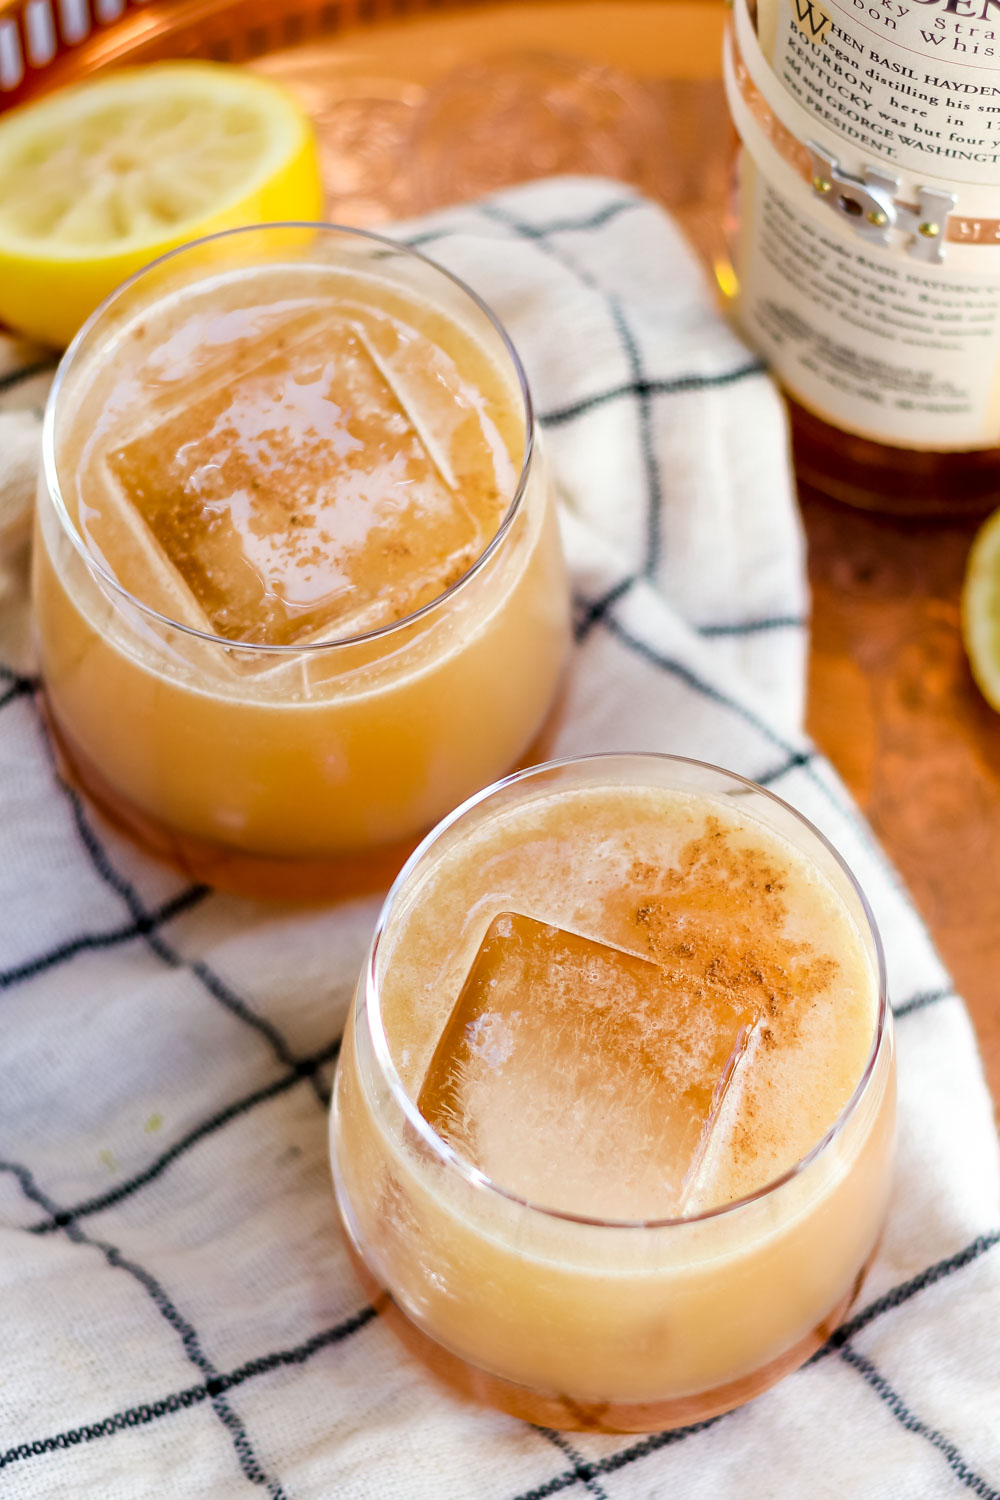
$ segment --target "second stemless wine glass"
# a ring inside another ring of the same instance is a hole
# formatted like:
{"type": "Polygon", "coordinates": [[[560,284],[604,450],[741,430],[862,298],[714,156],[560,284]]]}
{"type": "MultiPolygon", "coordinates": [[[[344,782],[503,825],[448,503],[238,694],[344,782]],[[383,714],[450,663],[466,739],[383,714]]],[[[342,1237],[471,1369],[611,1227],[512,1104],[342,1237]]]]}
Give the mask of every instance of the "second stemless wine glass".
{"type": "Polygon", "coordinates": [[[523,369],[503,327],[471,290],[428,259],[375,235],[330,226],[286,225],[235,230],[182,248],[125,283],[86,324],[60,365],[46,414],[34,568],[34,592],[47,709],[70,769],[95,801],[142,840],[201,879],[270,894],[309,894],[352,857],[413,839],[458,802],[524,756],[552,701],[568,646],[568,591],[553,505],[523,369]]]}
{"type": "Polygon", "coordinates": [[[714,766],[655,754],[590,757],[522,771],[473,798],[428,836],[399,876],[378,920],[340,1055],[330,1127],[336,1194],[351,1249],[371,1294],[415,1353],[458,1389],[544,1426],[612,1431],[655,1430],[701,1420],[746,1401],[804,1362],[850,1307],[879,1236],[891,1183],[896,1071],[881,945],[867,903],[848,869],[818,831],[768,791],[714,766]],[[667,1191],[679,1098],[708,1121],[709,1155],[695,1156],[694,1186],[667,1191]],[[735,1009],[751,1021],[726,1039],[735,1009]]]}

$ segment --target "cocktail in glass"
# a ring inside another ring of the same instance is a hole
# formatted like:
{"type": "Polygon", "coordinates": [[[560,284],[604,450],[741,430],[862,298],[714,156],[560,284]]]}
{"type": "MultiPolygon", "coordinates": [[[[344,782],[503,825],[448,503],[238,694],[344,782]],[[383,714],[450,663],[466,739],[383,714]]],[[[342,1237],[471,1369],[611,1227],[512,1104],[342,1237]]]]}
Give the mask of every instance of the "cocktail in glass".
{"type": "Polygon", "coordinates": [[[377,236],[327,226],[287,225],[233,231],[177,250],[124,285],[86,324],[61,365],[47,408],[35,554],[35,600],[47,707],[72,773],[104,808],[149,844],[203,879],[289,895],[322,889],[326,875],[365,852],[413,840],[456,803],[522,758],[551,704],[568,643],[568,594],[554,511],[523,371],[503,328],[472,292],[429,260],[377,236]]]}
{"type": "Polygon", "coordinates": [[[598,756],[524,771],[472,799],[425,840],[400,875],[380,915],[341,1053],[330,1125],[337,1200],[355,1260],[371,1292],[413,1349],[459,1389],[542,1425],[614,1431],[659,1429],[702,1419],[751,1398],[804,1361],[828,1336],[853,1300],[880,1233],[889,1191],[895,1112],[893,1043],[880,942],[863,895],[841,859],[814,828],[769,792],[719,769],[669,756],[598,756]]]}

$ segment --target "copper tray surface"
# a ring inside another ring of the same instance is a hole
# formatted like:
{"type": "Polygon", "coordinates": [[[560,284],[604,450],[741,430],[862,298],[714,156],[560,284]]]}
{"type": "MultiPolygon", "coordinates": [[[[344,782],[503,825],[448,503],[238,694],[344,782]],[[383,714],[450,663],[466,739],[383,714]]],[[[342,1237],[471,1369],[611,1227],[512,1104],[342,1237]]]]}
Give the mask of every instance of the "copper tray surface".
{"type": "MultiPolygon", "coordinates": [[[[330,218],[374,225],[554,171],[598,172],[631,180],[674,212],[707,262],[718,257],[731,147],[719,71],[725,8],[718,0],[599,0],[455,6],[441,0],[302,0],[285,6],[258,0],[152,0],[139,9],[122,0],[94,0],[98,13],[89,36],[0,94],[0,107],[107,63],[183,53],[246,60],[292,87],[303,98],[319,129],[330,218]],[[99,12],[118,16],[102,26],[99,12]]],[[[974,522],[917,522],[857,512],[802,490],[814,602],[808,728],[842,774],[910,888],[973,1014],[994,1099],[1000,1097],[1000,721],[983,702],[970,677],[959,634],[959,590],[974,522]]],[[[0,24],[22,10],[19,0],[0,0],[0,24]]]]}

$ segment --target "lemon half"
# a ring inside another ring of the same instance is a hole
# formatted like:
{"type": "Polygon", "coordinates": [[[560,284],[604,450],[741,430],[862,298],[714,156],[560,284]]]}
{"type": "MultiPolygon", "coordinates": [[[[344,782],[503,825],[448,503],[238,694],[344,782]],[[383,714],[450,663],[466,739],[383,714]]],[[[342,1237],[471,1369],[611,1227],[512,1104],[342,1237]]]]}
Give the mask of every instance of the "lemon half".
{"type": "Polygon", "coordinates": [[[983,694],[994,709],[1000,710],[1000,509],[988,519],[975,538],[968,561],[962,596],[962,633],[973,674],[983,694]]]}
{"type": "Polygon", "coordinates": [[[311,125],[299,106],[276,84],[232,66],[198,62],[169,62],[102,75],[0,117],[0,319],[37,340],[64,347],[90,312],[123,279],[169,249],[212,232],[249,223],[321,217],[322,199],[317,152],[311,125]]]}

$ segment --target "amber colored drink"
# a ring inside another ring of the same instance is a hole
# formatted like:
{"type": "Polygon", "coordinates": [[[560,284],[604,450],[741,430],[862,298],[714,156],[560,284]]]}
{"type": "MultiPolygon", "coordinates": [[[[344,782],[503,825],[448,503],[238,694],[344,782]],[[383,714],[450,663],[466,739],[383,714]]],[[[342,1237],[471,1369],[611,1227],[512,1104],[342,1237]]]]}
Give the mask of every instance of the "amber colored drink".
{"type": "Polygon", "coordinates": [[[618,756],[559,763],[520,774],[475,799],[429,838],[403,872],[382,913],[341,1055],[330,1127],[338,1204],[359,1267],[409,1344],[454,1385],[530,1420],[557,1426],[640,1431],[695,1421],[749,1399],[805,1359],[829,1334],[852,1300],[879,1234],[889,1189],[895,1106],[893,1048],[879,944],[861,893],[831,847],[785,804],[727,772],[667,756],[618,756]]]}
{"type": "Polygon", "coordinates": [[[47,705],[70,764],[90,792],[121,820],[205,879],[296,894],[301,872],[414,838],[456,803],[515,762],[537,733],[554,693],[567,645],[567,590],[553,510],[522,370],[500,326],[466,288],[420,257],[369,235],[331,229],[273,227],[220,236],[167,257],[115,294],[69,352],[50,402],[35,561],[35,595],[47,705]]]}

